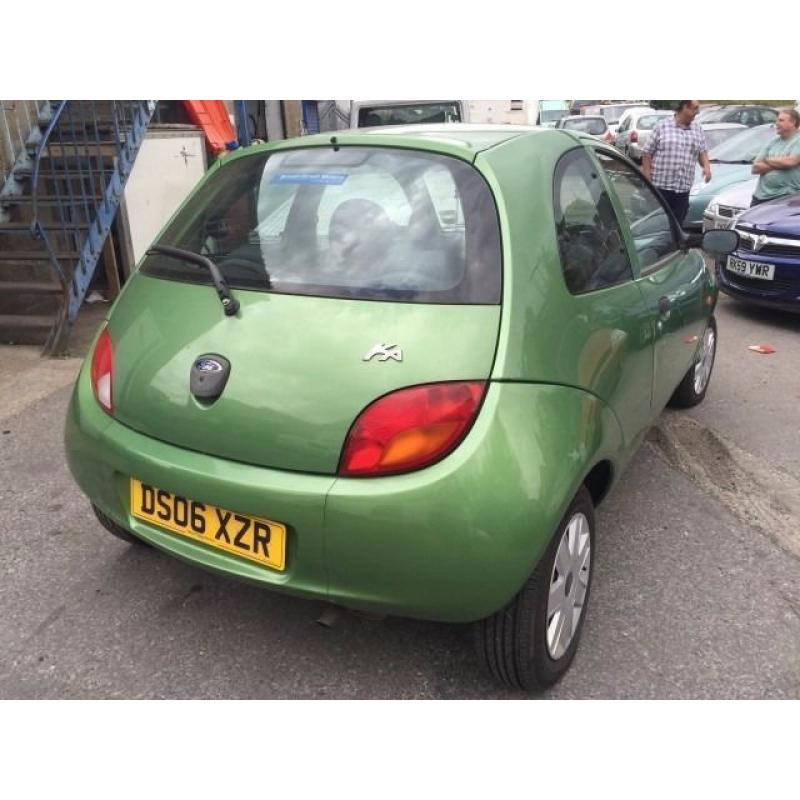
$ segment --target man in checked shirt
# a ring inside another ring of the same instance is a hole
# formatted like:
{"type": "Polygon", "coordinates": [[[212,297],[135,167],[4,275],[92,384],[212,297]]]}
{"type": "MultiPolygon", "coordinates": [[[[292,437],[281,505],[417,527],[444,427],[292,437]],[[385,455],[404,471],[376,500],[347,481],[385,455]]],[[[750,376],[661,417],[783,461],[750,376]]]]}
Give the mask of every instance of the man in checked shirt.
{"type": "Polygon", "coordinates": [[[657,124],[643,150],[642,169],[645,175],[656,187],[681,224],[689,205],[689,192],[694,181],[695,165],[701,165],[705,182],[711,181],[711,170],[705,137],[701,127],[693,122],[699,110],[699,102],[694,100],[681,100],[673,117],[666,117],[657,124]]]}

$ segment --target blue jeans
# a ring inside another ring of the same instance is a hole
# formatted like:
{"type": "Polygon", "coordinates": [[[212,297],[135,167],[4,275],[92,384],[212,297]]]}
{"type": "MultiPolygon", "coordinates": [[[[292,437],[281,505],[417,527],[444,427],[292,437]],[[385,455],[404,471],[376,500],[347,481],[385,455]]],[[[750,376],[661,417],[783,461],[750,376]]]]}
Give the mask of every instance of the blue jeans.
{"type": "Polygon", "coordinates": [[[680,224],[682,224],[689,206],[689,192],[678,192],[671,190],[664,189],[657,187],[665,202],[670,208],[680,224]]]}

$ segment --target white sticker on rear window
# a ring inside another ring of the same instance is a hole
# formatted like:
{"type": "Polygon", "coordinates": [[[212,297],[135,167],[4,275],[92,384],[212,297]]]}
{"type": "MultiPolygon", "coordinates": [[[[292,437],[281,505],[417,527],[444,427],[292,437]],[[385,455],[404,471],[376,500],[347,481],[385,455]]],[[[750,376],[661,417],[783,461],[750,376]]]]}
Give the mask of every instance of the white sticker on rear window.
{"type": "Polygon", "coordinates": [[[342,185],[346,180],[348,176],[346,174],[326,173],[278,173],[270,179],[270,183],[277,184],[305,184],[328,185],[342,185]]]}

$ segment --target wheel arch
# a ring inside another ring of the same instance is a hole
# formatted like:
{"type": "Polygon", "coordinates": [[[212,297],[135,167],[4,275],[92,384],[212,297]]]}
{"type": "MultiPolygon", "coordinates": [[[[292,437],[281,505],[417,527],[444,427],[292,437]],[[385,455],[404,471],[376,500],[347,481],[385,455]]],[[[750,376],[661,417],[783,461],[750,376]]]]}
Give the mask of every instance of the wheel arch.
{"type": "Polygon", "coordinates": [[[607,459],[603,459],[594,465],[584,478],[583,483],[589,492],[594,506],[598,507],[606,497],[613,483],[615,474],[614,466],[611,461],[607,459]]]}

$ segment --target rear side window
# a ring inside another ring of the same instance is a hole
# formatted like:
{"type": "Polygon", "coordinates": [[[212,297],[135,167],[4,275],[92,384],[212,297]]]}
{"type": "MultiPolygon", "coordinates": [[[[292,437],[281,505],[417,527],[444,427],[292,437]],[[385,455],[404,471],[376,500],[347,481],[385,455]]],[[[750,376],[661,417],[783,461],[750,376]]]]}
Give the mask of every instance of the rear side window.
{"type": "Polygon", "coordinates": [[[559,249],[565,282],[570,292],[576,294],[597,290],[633,279],[630,262],[616,215],[597,169],[584,149],[580,148],[568,152],[558,161],[554,178],[554,208],[559,249]]]}
{"type": "Polygon", "coordinates": [[[758,113],[760,118],[760,123],[763,124],[775,122],[777,118],[778,112],[773,109],[769,108],[761,108],[758,113]]]}
{"type": "MultiPolygon", "coordinates": [[[[340,147],[307,149],[243,157],[221,168],[182,210],[157,243],[199,252],[214,261],[232,287],[292,294],[433,303],[495,304],[500,302],[501,254],[496,206],[486,182],[470,164],[445,156],[398,149],[340,147]]],[[[206,271],[173,258],[155,254],[146,258],[141,268],[145,274],[198,283],[211,282],[206,271]]]]}

